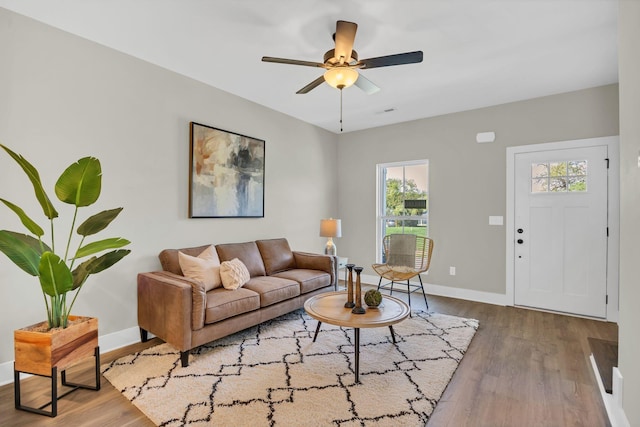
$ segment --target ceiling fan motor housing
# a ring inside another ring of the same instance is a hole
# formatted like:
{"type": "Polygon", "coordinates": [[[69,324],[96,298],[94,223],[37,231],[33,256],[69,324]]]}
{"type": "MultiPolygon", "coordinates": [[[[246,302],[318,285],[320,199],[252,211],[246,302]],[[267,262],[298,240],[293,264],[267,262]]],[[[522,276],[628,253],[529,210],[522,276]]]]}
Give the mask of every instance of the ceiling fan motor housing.
{"type": "MultiPolygon", "coordinates": [[[[339,64],[339,58],[335,58],[335,49],[331,49],[324,54],[324,63],[327,65],[335,65],[339,64]]],[[[354,63],[358,61],[358,55],[356,51],[352,49],[351,54],[351,61],[346,65],[351,65],[356,64],[354,63]]],[[[346,62],[346,57],[345,59],[345,64],[346,62]]]]}

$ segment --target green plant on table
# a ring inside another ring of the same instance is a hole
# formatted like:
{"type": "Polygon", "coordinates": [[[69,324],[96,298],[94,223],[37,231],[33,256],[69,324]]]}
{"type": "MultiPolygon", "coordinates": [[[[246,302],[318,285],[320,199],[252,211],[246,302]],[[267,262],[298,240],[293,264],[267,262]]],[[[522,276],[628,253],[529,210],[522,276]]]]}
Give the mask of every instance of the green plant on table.
{"type": "Polygon", "coordinates": [[[58,255],[56,251],[54,228],[54,219],[58,217],[58,213],[44,190],[39,173],[25,158],[0,143],[2,148],[14,159],[23,170],[33,185],[35,196],[50,224],[49,245],[43,241],[45,231],[18,206],[0,197],[0,201],[15,213],[31,235],[0,229],[0,249],[7,257],[28,274],[39,278],[47,312],[49,328],[66,327],[71,310],[82,287],[90,275],[98,273],[112,266],[131,252],[130,250],[118,249],[129,244],[128,240],[121,238],[109,238],[85,244],[85,239],[105,229],[119,214],[123,208],[106,210],[91,216],[79,225],[76,231],[80,238],[75,252],[70,255],[73,238],[73,232],[78,216],[79,208],[89,206],[96,202],[100,195],[102,174],[99,159],[92,157],[85,157],[72,164],[61,174],[55,185],[55,194],[60,201],[75,206],[73,217],[63,256],[58,255]],[[75,290],[72,301],[68,304],[67,295],[75,290]],[[112,250],[99,256],[95,255],[108,250],[112,250]]]}

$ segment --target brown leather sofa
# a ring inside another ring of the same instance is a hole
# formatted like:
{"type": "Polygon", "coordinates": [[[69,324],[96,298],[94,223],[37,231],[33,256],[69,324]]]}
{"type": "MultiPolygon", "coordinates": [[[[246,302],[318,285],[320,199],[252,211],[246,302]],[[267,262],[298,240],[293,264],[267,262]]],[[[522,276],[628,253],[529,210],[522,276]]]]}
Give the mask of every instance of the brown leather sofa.
{"type": "Polygon", "coordinates": [[[163,271],[140,273],[137,281],[138,309],[138,320],[142,342],[147,341],[149,332],[176,347],[181,353],[182,367],[188,366],[189,351],[196,347],[300,308],[311,296],[334,289],[336,282],[336,259],[331,256],[292,251],[284,238],[241,243],[221,244],[215,246],[220,262],[227,261],[237,258],[245,264],[252,278],[245,285],[235,291],[217,287],[207,292],[200,282],[184,277],[178,259],[178,252],[193,256],[197,256],[211,245],[180,249],[165,249],[159,255],[163,271]]]}

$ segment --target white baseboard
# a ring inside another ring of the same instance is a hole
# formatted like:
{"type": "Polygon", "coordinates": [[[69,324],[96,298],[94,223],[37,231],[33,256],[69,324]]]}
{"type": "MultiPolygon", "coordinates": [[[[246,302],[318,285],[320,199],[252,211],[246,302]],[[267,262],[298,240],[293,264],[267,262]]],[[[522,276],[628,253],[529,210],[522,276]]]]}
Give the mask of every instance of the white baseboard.
{"type": "MultiPolygon", "coordinates": [[[[423,285],[427,293],[433,295],[453,298],[504,306],[508,305],[506,295],[472,290],[431,284],[427,283],[423,281],[423,285]]],[[[375,286],[377,286],[379,280],[379,276],[371,275],[362,275],[361,280],[365,283],[375,286]]],[[[411,284],[419,285],[419,281],[410,281],[411,284]]],[[[398,291],[402,293],[402,286],[398,285],[398,291]]]]}
{"type": "Polygon", "coordinates": [[[591,365],[598,384],[602,399],[605,406],[610,423],[612,427],[630,427],[630,424],[621,405],[622,400],[622,396],[618,395],[621,393],[621,385],[622,377],[619,371],[615,366],[613,369],[613,394],[610,394],[605,391],[593,354],[591,354],[590,357],[591,365]]]}
{"type": "MultiPolygon", "coordinates": [[[[98,338],[101,353],[105,353],[140,341],[139,327],[133,327],[127,329],[100,336],[98,338]]],[[[0,364],[0,386],[13,382],[14,378],[13,361],[0,364]]]]}

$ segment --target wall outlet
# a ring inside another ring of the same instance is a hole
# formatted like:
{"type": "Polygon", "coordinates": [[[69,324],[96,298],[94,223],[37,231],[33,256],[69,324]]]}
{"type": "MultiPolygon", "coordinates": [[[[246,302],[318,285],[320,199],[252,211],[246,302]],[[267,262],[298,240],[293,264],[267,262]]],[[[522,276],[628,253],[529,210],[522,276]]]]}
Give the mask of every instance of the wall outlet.
{"type": "Polygon", "coordinates": [[[449,270],[449,274],[453,276],[457,275],[456,274],[456,268],[452,266],[451,266],[449,270]]]}

